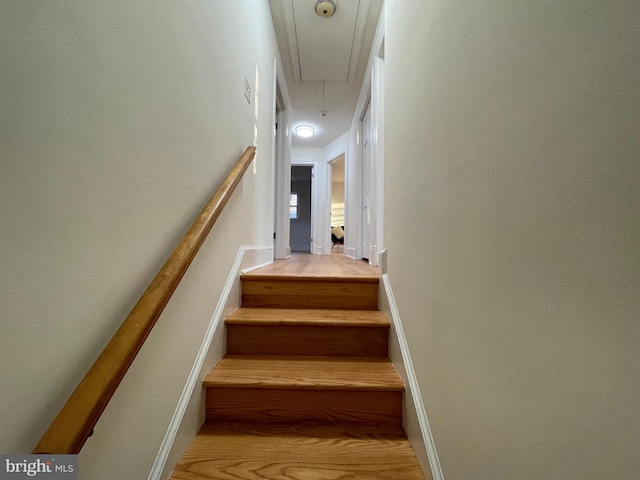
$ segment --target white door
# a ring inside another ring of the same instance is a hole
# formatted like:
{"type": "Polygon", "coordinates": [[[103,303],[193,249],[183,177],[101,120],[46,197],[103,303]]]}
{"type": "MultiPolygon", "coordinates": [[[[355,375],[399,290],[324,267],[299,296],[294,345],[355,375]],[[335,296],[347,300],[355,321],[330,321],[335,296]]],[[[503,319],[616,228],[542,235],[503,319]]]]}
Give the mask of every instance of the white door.
{"type": "Polygon", "coordinates": [[[362,153],[363,195],[363,200],[362,223],[363,227],[362,238],[362,257],[368,260],[370,253],[370,247],[372,232],[372,217],[371,207],[373,183],[372,166],[371,124],[370,119],[370,103],[365,112],[362,122],[363,154],[362,153]]]}

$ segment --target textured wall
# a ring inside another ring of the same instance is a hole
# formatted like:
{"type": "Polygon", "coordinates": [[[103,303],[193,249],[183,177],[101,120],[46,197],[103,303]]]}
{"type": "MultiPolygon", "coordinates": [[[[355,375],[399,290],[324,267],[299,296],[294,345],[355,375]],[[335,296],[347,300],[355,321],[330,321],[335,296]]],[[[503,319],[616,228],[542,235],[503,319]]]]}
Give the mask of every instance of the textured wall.
{"type": "Polygon", "coordinates": [[[257,144],[258,155],[169,306],[123,387],[107,413],[111,421],[99,423],[81,458],[83,478],[145,478],[156,454],[240,244],[271,244],[273,221],[273,169],[272,164],[273,66],[277,48],[267,1],[126,0],[69,2],[24,0],[0,5],[0,205],[0,330],[0,452],[29,452],[206,201],[248,144],[257,144]],[[243,96],[243,80],[247,76],[256,93],[250,106],[243,96]]]}
{"type": "Polygon", "coordinates": [[[640,472],[640,225],[640,28],[640,4],[634,0],[604,3],[592,0],[521,2],[499,1],[466,2],[386,0],[385,232],[389,272],[446,480],[637,479],[640,472]]]}

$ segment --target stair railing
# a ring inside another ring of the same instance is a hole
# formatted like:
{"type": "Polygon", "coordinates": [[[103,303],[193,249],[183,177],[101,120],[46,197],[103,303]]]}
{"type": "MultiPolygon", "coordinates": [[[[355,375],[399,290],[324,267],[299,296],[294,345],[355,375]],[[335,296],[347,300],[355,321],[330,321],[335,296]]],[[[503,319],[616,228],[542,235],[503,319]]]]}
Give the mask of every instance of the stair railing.
{"type": "Polygon", "coordinates": [[[219,216],[255,155],[255,147],[251,146],[247,148],[243,154],[166,261],[144,293],[56,417],[34,449],[32,453],[61,454],[75,454],[80,451],[137,354],[212,227],[219,216]]]}

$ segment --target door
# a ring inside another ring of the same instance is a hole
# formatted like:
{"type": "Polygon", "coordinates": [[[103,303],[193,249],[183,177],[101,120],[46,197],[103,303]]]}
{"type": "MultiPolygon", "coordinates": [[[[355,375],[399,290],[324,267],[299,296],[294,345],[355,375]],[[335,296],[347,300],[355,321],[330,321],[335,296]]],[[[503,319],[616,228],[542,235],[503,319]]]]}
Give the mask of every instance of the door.
{"type": "Polygon", "coordinates": [[[291,166],[291,187],[289,213],[290,223],[290,244],[292,252],[300,252],[311,253],[312,237],[312,166],[291,166]]]}
{"type": "Polygon", "coordinates": [[[371,131],[370,112],[370,102],[366,109],[362,122],[362,136],[363,140],[362,153],[362,167],[363,189],[362,196],[363,200],[362,205],[362,223],[363,227],[362,236],[362,258],[368,260],[369,258],[370,246],[372,234],[372,214],[371,209],[373,184],[372,167],[372,152],[371,131]]]}

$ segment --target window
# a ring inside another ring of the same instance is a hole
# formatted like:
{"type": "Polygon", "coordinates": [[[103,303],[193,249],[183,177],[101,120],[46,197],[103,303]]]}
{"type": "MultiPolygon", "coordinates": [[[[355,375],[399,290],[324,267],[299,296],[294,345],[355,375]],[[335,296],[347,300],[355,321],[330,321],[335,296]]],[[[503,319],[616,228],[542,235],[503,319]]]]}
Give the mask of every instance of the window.
{"type": "Polygon", "coordinates": [[[298,193],[291,193],[290,196],[290,219],[298,219],[298,193]]]}

